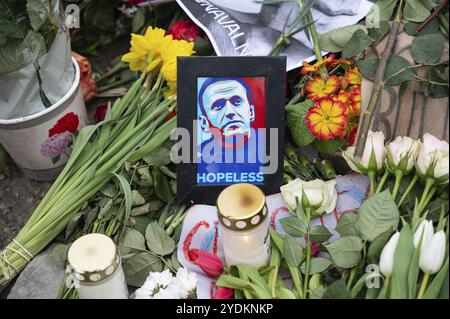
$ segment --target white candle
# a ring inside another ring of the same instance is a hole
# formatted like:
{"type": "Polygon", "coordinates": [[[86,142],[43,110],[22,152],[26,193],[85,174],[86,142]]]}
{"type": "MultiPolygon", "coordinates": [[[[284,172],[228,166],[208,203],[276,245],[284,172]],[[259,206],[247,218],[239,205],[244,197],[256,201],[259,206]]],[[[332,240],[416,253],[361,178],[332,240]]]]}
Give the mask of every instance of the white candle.
{"type": "Polygon", "coordinates": [[[236,184],[226,188],[219,196],[217,205],[222,234],[225,259],[226,265],[248,264],[256,267],[260,267],[267,264],[269,258],[270,244],[269,231],[269,220],[264,193],[256,186],[249,184],[236,184]]]}
{"type": "Polygon", "coordinates": [[[115,244],[108,236],[101,234],[88,234],[77,239],[71,246],[68,252],[68,260],[73,270],[73,274],[79,298],[82,299],[128,299],[128,291],[119,255],[115,244]]]}

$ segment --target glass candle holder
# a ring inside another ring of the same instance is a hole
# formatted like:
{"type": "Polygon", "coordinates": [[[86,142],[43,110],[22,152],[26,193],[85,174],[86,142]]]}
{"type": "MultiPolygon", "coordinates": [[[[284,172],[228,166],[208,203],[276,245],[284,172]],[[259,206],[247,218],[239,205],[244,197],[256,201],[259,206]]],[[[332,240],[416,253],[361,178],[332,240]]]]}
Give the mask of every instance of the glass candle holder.
{"type": "Polygon", "coordinates": [[[68,261],[72,268],[77,291],[80,299],[128,299],[128,290],[123,270],[121,264],[121,259],[115,244],[108,236],[96,233],[97,234],[89,234],[81,237],[74,242],[69,249],[68,254],[68,261]]]}
{"type": "Polygon", "coordinates": [[[250,184],[235,184],[222,191],[217,200],[217,205],[218,215],[222,233],[225,261],[227,265],[247,264],[252,265],[258,268],[265,265],[269,261],[270,249],[269,224],[268,211],[265,200],[265,195],[258,187],[250,184]]]}

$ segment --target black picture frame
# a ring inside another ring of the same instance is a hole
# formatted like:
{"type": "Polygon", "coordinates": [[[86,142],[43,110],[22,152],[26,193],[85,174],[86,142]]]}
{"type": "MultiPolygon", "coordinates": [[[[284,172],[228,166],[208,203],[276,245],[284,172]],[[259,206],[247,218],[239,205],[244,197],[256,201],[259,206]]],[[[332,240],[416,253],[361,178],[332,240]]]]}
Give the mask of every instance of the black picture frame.
{"type": "MultiPolygon", "coordinates": [[[[284,105],[285,101],[285,87],[286,57],[178,57],[177,64],[178,79],[177,92],[177,126],[187,129],[190,133],[191,145],[196,142],[193,138],[194,134],[193,120],[197,118],[197,78],[202,77],[265,77],[265,121],[267,132],[272,128],[278,128],[278,166],[275,174],[265,175],[263,183],[258,185],[267,196],[278,192],[283,180],[283,172],[285,117],[284,105]]],[[[177,163],[177,202],[191,204],[214,204],[220,192],[229,185],[198,185],[196,176],[197,172],[197,165],[192,159],[194,155],[190,154],[191,158],[190,163],[177,163]]],[[[266,134],[266,153],[269,154],[270,143],[269,142],[270,134],[266,134]]]]}

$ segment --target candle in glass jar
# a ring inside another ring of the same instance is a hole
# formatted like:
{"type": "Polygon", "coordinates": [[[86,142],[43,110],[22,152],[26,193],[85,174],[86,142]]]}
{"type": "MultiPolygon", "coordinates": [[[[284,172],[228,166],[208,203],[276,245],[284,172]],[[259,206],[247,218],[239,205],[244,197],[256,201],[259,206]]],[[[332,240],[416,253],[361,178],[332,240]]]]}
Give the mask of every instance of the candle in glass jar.
{"type": "Polygon", "coordinates": [[[249,184],[235,184],[222,191],[218,198],[217,203],[218,215],[222,233],[225,261],[227,265],[248,264],[256,267],[260,267],[268,263],[270,246],[269,230],[269,223],[268,212],[265,200],[265,195],[257,186],[249,184]]]}
{"type": "Polygon", "coordinates": [[[72,268],[77,291],[80,299],[128,299],[128,291],[123,270],[121,264],[121,260],[115,243],[106,235],[96,233],[86,235],[81,237],[74,242],[69,249],[68,254],[68,261],[72,268]]]}

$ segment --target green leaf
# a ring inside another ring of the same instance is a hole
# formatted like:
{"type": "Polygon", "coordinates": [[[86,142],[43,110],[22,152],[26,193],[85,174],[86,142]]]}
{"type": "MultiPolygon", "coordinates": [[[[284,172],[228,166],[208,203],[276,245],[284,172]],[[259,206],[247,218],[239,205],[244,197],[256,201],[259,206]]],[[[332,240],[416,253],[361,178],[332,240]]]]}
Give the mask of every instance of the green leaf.
{"type": "Polygon", "coordinates": [[[145,231],[145,236],[149,250],[158,255],[164,256],[169,254],[173,252],[175,248],[175,243],[173,239],[159,226],[157,222],[153,222],[147,226],[146,233],[145,231]]]}
{"type": "Polygon", "coordinates": [[[346,213],[339,218],[339,222],[337,223],[336,230],[341,236],[359,236],[360,234],[359,230],[358,225],[359,216],[357,214],[353,213],[346,213]]]}
{"type": "MultiPolygon", "coordinates": [[[[127,225],[128,221],[130,217],[131,213],[132,202],[131,187],[129,183],[125,177],[116,173],[113,173],[113,177],[114,175],[118,180],[120,184],[122,191],[124,195],[125,203],[125,212],[123,221],[123,225],[127,225]]],[[[123,227],[119,238],[122,239],[125,233],[126,228],[124,227],[123,227]]]]}
{"type": "Polygon", "coordinates": [[[367,32],[361,29],[357,29],[353,34],[349,41],[344,48],[342,55],[343,58],[351,58],[359,54],[369,47],[372,44],[373,40],[367,33],[367,32]]]}
{"type": "Polygon", "coordinates": [[[133,190],[131,193],[132,201],[132,207],[139,206],[145,204],[145,200],[143,196],[137,190],[133,190]]]}
{"type": "Polygon", "coordinates": [[[367,29],[364,25],[356,24],[334,29],[330,32],[330,37],[333,42],[342,47],[345,47],[350,40],[354,33],[358,30],[362,30],[367,33],[367,29]]]}
{"type": "Polygon", "coordinates": [[[281,225],[286,232],[290,235],[294,237],[302,237],[306,234],[307,230],[307,225],[295,216],[292,216],[280,219],[280,221],[281,225]]]}
{"type": "Polygon", "coordinates": [[[341,140],[340,138],[334,138],[336,139],[331,139],[327,141],[323,140],[317,139],[312,144],[315,149],[320,153],[328,155],[334,155],[342,149],[345,143],[345,140],[341,140]]]}
{"type": "Polygon", "coordinates": [[[315,138],[310,132],[306,124],[305,116],[306,116],[309,110],[315,104],[310,100],[305,100],[304,102],[297,104],[289,105],[286,107],[287,117],[287,125],[291,133],[292,138],[295,143],[299,146],[305,146],[313,142],[315,138]]]}
{"type": "Polygon", "coordinates": [[[387,243],[391,236],[394,230],[390,229],[385,232],[379,235],[369,246],[367,254],[368,261],[371,263],[376,264],[378,263],[381,253],[384,247],[387,243]]]}
{"type": "Polygon", "coordinates": [[[284,238],[283,243],[283,255],[287,262],[289,266],[296,267],[298,267],[302,261],[304,256],[303,255],[303,249],[301,245],[296,241],[296,239],[288,235],[287,234],[284,238]]]}
{"type": "Polygon", "coordinates": [[[348,290],[344,279],[340,279],[340,280],[333,282],[327,289],[323,295],[322,299],[350,299],[350,293],[348,290]]]}
{"type": "Polygon", "coordinates": [[[396,6],[397,2],[396,0],[379,0],[374,3],[374,8],[372,8],[370,12],[366,18],[370,20],[375,20],[372,22],[378,22],[378,19],[382,21],[387,21],[391,20],[394,10],[396,6]]]}
{"type": "Polygon", "coordinates": [[[410,266],[408,272],[408,294],[407,298],[410,299],[415,299],[417,295],[417,285],[419,274],[419,266],[420,250],[421,252],[420,246],[416,247],[413,255],[411,261],[410,266]]]}
{"type": "Polygon", "coordinates": [[[408,295],[408,271],[414,254],[415,248],[413,242],[413,233],[409,225],[405,224],[402,229],[400,233],[400,237],[394,254],[394,264],[390,288],[390,293],[389,297],[392,299],[406,299],[408,295]]]}
{"type": "Polygon", "coordinates": [[[164,174],[162,172],[160,168],[158,167],[154,167],[152,171],[153,181],[154,179],[155,192],[159,199],[160,199],[166,203],[170,201],[173,196],[168,177],[164,174]]]}
{"type": "Polygon", "coordinates": [[[404,30],[408,35],[417,37],[418,36],[429,34],[432,34],[440,32],[440,25],[438,19],[434,19],[422,29],[422,30],[418,32],[416,32],[417,28],[419,27],[421,23],[409,22],[405,24],[404,30]]]}
{"type": "Polygon", "coordinates": [[[433,34],[423,35],[418,37],[413,40],[411,47],[411,53],[415,61],[420,64],[431,64],[435,63],[439,61],[444,51],[444,47],[445,39],[441,34],[437,33],[433,34]]]}
{"type": "Polygon", "coordinates": [[[361,253],[363,246],[362,240],[358,237],[354,236],[349,236],[340,238],[334,242],[325,246],[327,250],[332,258],[336,266],[343,268],[350,268],[354,267],[360,263],[361,259],[361,253]]]}
{"type": "Polygon", "coordinates": [[[31,25],[35,31],[38,31],[43,24],[49,19],[49,13],[51,9],[49,6],[49,0],[27,0],[27,12],[31,25]]]}
{"type": "Polygon", "coordinates": [[[0,75],[4,75],[21,69],[28,65],[32,64],[46,52],[45,42],[43,37],[40,34],[33,31],[29,31],[25,39],[21,41],[13,41],[0,49],[0,75]]]}
{"type": "Polygon", "coordinates": [[[129,285],[136,287],[141,287],[144,283],[150,272],[162,272],[162,264],[161,260],[154,256],[146,252],[142,252],[134,255],[124,261],[123,265],[123,269],[128,286],[129,285]]]}
{"type": "MultiPolygon", "coordinates": [[[[328,269],[328,268],[334,264],[328,259],[320,257],[316,257],[318,258],[311,258],[310,271],[310,275],[316,274],[317,273],[321,273],[328,269]]],[[[300,267],[302,273],[306,273],[306,262],[303,262],[300,267]]]]}
{"type": "Polygon", "coordinates": [[[141,29],[145,26],[146,20],[147,8],[145,7],[139,7],[137,11],[134,14],[132,18],[132,32],[135,33],[140,33],[141,29]]]}
{"type": "Polygon", "coordinates": [[[449,261],[448,256],[443,266],[439,272],[438,272],[425,292],[424,296],[422,297],[425,299],[437,299],[439,296],[442,289],[446,282],[448,289],[448,281],[449,265],[449,261]]]}
{"type": "MultiPolygon", "coordinates": [[[[256,268],[252,266],[243,264],[239,264],[241,265],[237,265],[237,267],[240,273],[245,273],[246,275],[250,280],[250,281],[265,291],[268,295],[269,297],[271,294],[271,290],[268,285],[267,283],[262,276],[261,276],[256,268]]],[[[242,275],[241,278],[243,277],[242,275]]]]}
{"type": "Polygon", "coordinates": [[[399,212],[397,206],[388,190],[386,190],[365,200],[358,211],[359,217],[358,226],[360,230],[362,239],[372,242],[381,234],[389,230],[393,230],[397,228],[399,220],[399,212]]]}
{"type": "Polygon", "coordinates": [[[403,16],[406,20],[414,22],[422,22],[431,14],[429,10],[424,6],[420,0],[406,0],[406,1],[403,12],[403,16]]]}
{"type": "MultiPolygon", "coordinates": [[[[409,68],[411,65],[406,59],[400,56],[396,55],[391,55],[389,59],[388,63],[386,67],[384,79],[387,80],[385,85],[391,86],[395,86],[407,81],[411,79],[414,75],[413,71],[409,68]]],[[[378,67],[379,61],[378,59],[370,59],[368,60],[362,60],[357,62],[364,77],[372,80],[375,76],[376,71],[378,67]]]]}
{"type": "Polygon", "coordinates": [[[448,66],[447,69],[443,66],[437,66],[429,68],[428,72],[428,76],[429,80],[439,83],[445,83],[445,85],[429,84],[430,89],[431,93],[434,98],[444,98],[448,96],[448,78],[447,80],[443,80],[441,74],[447,70],[447,73],[448,71],[448,66]]]}
{"type": "Polygon", "coordinates": [[[161,146],[150,153],[143,158],[144,162],[145,162],[149,165],[156,166],[160,166],[167,165],[172,162],[171,161],[170,156],[170,151],[167,147],[161,146]]]}
{"type": "Polygon", "coordinates": [[[123,240],[119,244],[120,251],[122,256],[124,256],[132,253],[139,252],[143,250],[145,250],[146,246],[145,245],[145,239],[144,237],[140,232],[135,229],[128,227],[127,226],[123,240]]]}
{"type": "Polygon", "coordinates": [[[310,232],[310,238],[312,242],[321,244],[329,240],[332,235],[329,230],[325,227],[320,225],[319,225],[312,227],[312,228],[310,232]]]}
{"type": "Polygon", "coordinates": [[[323,34],[319,35],[319,44],[321,49],[328,52],[339,52],[343,50],[343,47],[336,44],[331,38],[331,32],[330,32],[323,34]]]}
{"type": "Polygon", "coordinates": [[[368,29],[368,33],[369,37],[373,39],[374,43],[377,44],[381,42],[387,35],[390,31],[390,26],[388,22],[386,21],[381,21],[379,27],[380,28],[372,28],[368,29]]]}

